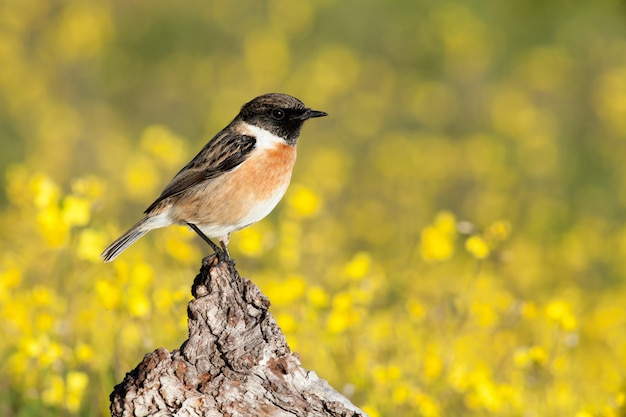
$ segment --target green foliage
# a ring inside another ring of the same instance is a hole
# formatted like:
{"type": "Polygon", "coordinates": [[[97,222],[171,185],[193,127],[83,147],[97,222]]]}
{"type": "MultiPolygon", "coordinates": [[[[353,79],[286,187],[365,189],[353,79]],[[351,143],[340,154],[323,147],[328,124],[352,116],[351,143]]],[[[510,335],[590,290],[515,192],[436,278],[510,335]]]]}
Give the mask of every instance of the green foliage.
{"type": "Polygon", "coordinates": [[[177,348],[186,337],[185,309],[192,279],[209,248],[182,226],[152,232],[109,265],[97,259],[103,248],[134,222],[172,176],[250,99],[267,91],[287,92],[331,116],[304,127],[294,179],[285,199],[268,219],[233,236],[231,249],[241,273],[253,279],[273,301],[272,310],[302,361],[374,416],[625,415],[626,311],[624,307],[626,263],[626,169],[626,30],[623,4],[609,0],[591,2],[471,1],[256,1],[225,2],[14,0],[0,4],[0,168],[4,179],[0,191],[0,415],[107,415],[108,393],[143,356],[157,347],[177,348]]]}

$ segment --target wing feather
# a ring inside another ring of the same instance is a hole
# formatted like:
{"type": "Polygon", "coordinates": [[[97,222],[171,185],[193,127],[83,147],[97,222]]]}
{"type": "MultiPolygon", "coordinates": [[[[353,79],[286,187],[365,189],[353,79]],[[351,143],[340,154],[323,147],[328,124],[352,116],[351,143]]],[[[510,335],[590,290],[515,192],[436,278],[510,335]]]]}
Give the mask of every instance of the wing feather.
{"type": "Polygon", "coordinates": [[[165,188],[159,197],[146,209],[145,213],[149,213],[159,205],[163,200],[180,194],[192,187],[203,182],[216,178],[240,165],[254,148],[257,140],[252,136],[235,133],[231,130],[225,129],[209,142],[172,180],[165,188]]]}

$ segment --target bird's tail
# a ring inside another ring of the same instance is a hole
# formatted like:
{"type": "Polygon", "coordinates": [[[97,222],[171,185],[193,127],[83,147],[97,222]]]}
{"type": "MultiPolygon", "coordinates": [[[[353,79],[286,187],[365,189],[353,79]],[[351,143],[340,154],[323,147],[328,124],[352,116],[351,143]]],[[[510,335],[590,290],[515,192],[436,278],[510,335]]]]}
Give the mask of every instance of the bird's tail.
{"type": "Polygon", "coordinates": [[[146,217],[137,223],[105,249],[101,256],[105,262],[109,262],[113,260],[139,238],[154,228],[155,227],[150,227],[150,218],[146,217]]]}

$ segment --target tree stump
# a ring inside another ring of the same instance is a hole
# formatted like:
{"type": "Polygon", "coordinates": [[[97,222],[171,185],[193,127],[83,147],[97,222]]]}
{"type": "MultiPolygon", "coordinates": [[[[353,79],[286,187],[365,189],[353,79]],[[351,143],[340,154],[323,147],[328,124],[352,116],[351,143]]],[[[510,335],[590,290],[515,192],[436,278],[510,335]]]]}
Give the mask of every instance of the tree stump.
{"type": "Polygon", "coordinates": [[[141,363],[124,377],[123,382],[116,386],[110,397],[112,416],[355,416],[367,416],[346,398],[333,389],[313,372],[304,370],[297,355],[291,352],[281,331],[268,309],[270,302],[250,280],[239,276],[232,262],[219,262],[214,254],[203,260],[200,272],[195,278],[192,289],[193,299],[188,306],[189,337],[177,351],[169,352],[162,347],[146,355],[141,363]]]}

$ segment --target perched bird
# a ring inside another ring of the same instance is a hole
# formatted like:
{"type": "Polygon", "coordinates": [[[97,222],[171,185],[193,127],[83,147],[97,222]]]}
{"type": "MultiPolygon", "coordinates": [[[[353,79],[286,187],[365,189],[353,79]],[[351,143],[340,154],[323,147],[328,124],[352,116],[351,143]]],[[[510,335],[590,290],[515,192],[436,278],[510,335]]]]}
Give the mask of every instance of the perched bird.
{"type": "Polygon", "coordinates": [[[221,131],[176,175],[159,196],[145,211],[146,216],[110,245],[101,255],[105,262],[111,261],[138,239],[151,230],[175,224],[187,224],[214,249],[219,259],[229,259],[228,244],[231,232],[236,231],[258,222],[271,212],[284,195],[289,184],[296,157],[296,147],[303,123],[310,118],[328,116],[325,112],[310,109],[296,98],[285,94],[269,93],[258,97],[243,105],[238,115],[221,131]],[[210,238],[218,238],[221,245],[220,249],[210,238]]]}

